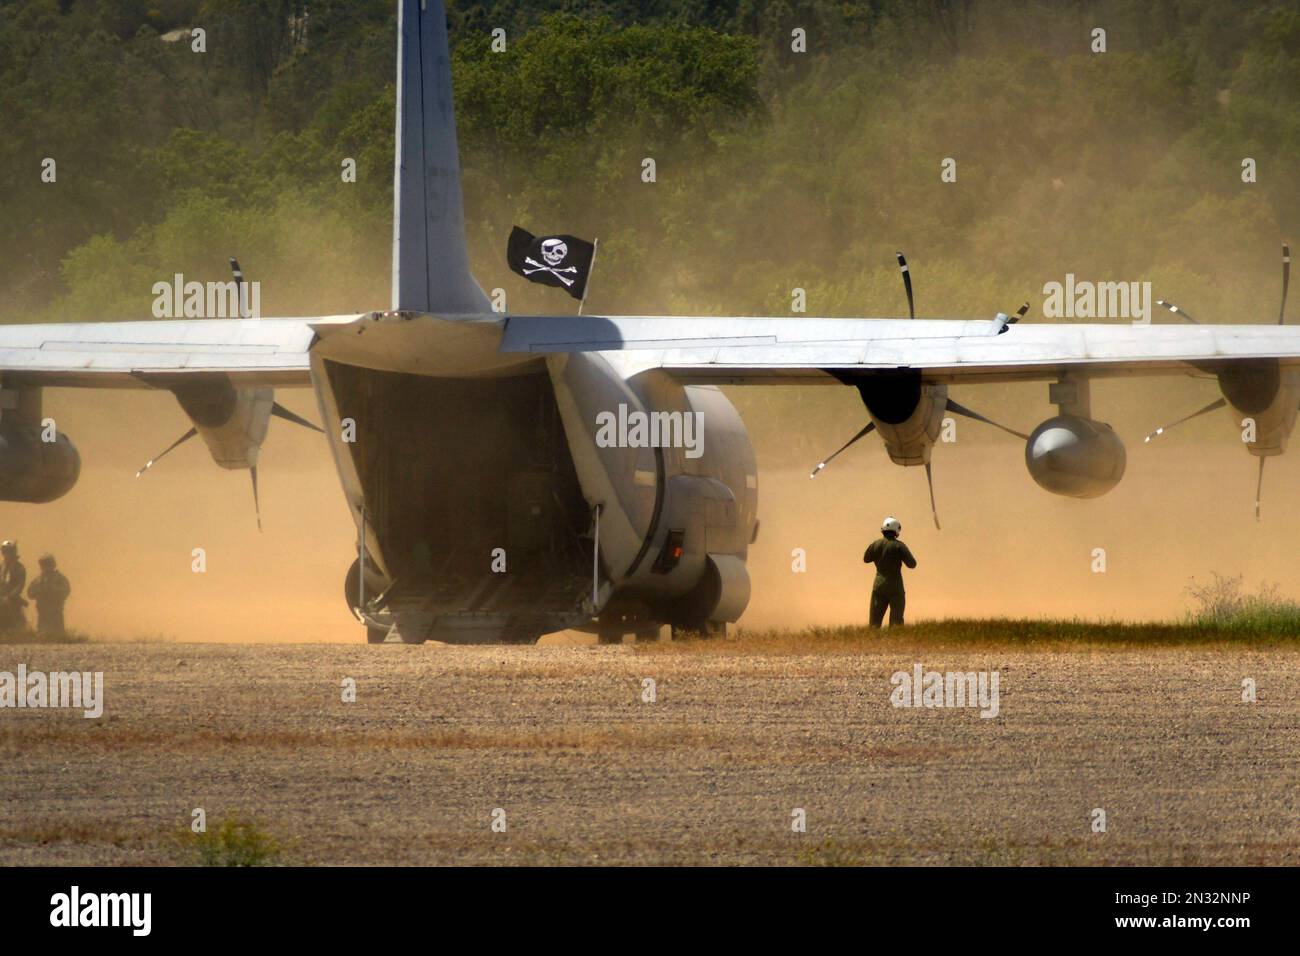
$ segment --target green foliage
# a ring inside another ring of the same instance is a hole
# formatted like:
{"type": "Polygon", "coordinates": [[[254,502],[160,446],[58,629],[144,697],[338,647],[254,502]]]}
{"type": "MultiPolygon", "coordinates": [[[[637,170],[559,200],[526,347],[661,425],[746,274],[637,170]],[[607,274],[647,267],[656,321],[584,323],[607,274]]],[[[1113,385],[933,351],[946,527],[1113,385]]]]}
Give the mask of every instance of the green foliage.
{"type": "MultiPolygon", "coordinates": [[[[1147,279],[1206,319],[1268,322],[1276,307],[1277,240],[1300,227],[1300,196],[1291,167],[1300,150],[1300,15],[1292,3],[1219,0],[1076,4],[1023,0],[667,2],[483,0],[451,6],[453,55],[470,247],[482,285],[507,289],[512,311],[566,311],[564,298],[511,276],[501,260],[511,224],[601,237],[589,309],[614,313],[789,314],[791,288],[806,288],[811,315],[898,315],[904,305],[891,252],[909,252],[921,316],[984,317],[1041,299],[1042,284],[1065,276],[1147,279]],[[1106,26],[1110,52],[1090,53],[1089,30],[1106,26]],[[939,182],[941,158],[957,159],[958,183],[939,182]],[[1257,159],[1260,182],[1240,182],[1242,157],[1257,159]],[[790,52],[792,28],[807,30],[809,53],[790,52]],[[489,31],[507,28],[507,51],[491,52],[489,31]],[[656,159],[658,183],[640,181],[642,158],[656,159]]],[[[263,285],[266,315],[370,308],[387,302],[393,131],[394,4],[389,0],[85,0],[0,0],[0,320],[147,318],[153,283],[173,275],[224,280],[230,253],[263,285]],[[191,52],[186,28],[207,28],[209,53],[191,52]],[[40,183],[40,161],[58,160],[58,184],[40,183]],[[341,182],[340,163],[356,160],[357,184],[341,182]]],[[[796,400],[771,392],[743,399],[746,411],[796,400]]]]}
{"type": "Polygon", "coordinates": [[[180,838],[181,844],[197,865],[215,867],[240,867],[269,866],[278,864],[284,848],[276,838],[264,831],[256,821],[239,815],[224,818],[216,828],[200,833],[184,830],[180,838]]]}
{"type": "Polygon", "coordinates": [[[1261,584],[1255,593],[1244,591],[1243,576],[1228,577],[1215,572],[1208,583],[1199,584],[1193,580],[1186,590],[1197,606],[1188,613],[1188,621],[1195,626],[1224,631],[1252,634],[1270,634],[1300,636],[1300,603],[1281,597],[1276,584],[1261,584]]]}

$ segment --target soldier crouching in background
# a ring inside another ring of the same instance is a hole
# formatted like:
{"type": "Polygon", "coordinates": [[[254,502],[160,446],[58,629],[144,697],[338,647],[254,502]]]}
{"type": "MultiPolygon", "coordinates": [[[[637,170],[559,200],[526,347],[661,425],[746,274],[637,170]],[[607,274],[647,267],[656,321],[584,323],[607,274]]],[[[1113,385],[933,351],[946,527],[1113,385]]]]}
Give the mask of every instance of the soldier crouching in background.
{"type": "Polygon", "coordinates": [[[64,606],[70,594],[70,583],[64,574],[57,569],[53,554],[44,554],[39,560],[40,572],[28,587],[27,596],[35,602],[37,611],[37,630],[40,634],[57,637],[65,634],[64,606]]]}
{"type": "Polygon", "coordinates": [[[7,540],[0,544],[0,631],[19,630],[27,628],[24,610],[27,603],[23,596],[26,579],[26,570],[19,559],[16,542],[7,540]]]}

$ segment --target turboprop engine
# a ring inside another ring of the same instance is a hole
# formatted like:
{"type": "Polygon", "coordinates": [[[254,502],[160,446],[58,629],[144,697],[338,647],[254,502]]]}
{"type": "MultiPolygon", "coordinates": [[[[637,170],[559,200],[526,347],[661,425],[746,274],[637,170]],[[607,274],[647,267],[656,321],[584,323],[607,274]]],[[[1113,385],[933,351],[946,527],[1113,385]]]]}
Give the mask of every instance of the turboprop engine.
{"type": "Polygon", "coordinates": [[[215,463],[226,470],[248,469],[250,474],[258,525],[261,528],[257,460],[272,416],[279,417],[319,432],[321,429],[275,402],[273,389],[265,386],[237,387],[225,375],[204,377],[168,386],[194,426],[162,452],[150,459],[136,474],[140,477],[165,455],[197,435],[202,437],[215,463]]]}
{"type": "Polygon", "coordinates": [[[172,387],[175,397],[205,443],[215,463],[221,467],[229,469],[255,468],[259,450],[266,436],[274,398],[272,389],[267,387],[235,388],[228,379],[172,387]]]}
{"type": "Polygon", "coordinates": [[[0,500],[29,503],[47,503],[64,495],[75,485],[80,473],[80,454],[69,438],[56,430],[53,420],[42,418],[40,388],[20,388],[0,390],[0,500]]]}
{"type": "Polygon", "coordinates": [[[62,433],[53,432],[53,441],[44,441],[42,427],[6,421],[0,423],[0,500],[31,503],[48,503],[67,493],[78,480],[80,468],[80,457],[73,443],[62,433]]]}
{"type": "Polygon", "coordinates": [[[1108,424],[1075,415],[1063,414],[1044,421],[1030,434],[1025,447],[1026,466],[1034,480],[1044,489],[1054,494],[1080,498],[1093,498],[1104,494],[1116,486],[1124,474],[1126,463],[1126,452],[1122,441],[1108,424]]]}
{"type": "Polygon", "coordinates": [[[1275,361],[1224,368],[1217,376],[1221,392],[1232,410],[1234,420],[1243,430],[1243,438],[1251,455],[1270,456],[1283,453],[1300,409],[1300,373],[1290,369],[1283,371],[1275,361]]]}
{"type": "MultiPolygon", "coordinates": [[[[836,374],[840,381],[856,386],[870,419],[862,429],[836,451],[817,464],[809,477],[814,478],[835,458],[871,431],[878,431],[892,462],[905,466],[922,465],[925,470],[935,528],[940,528],[935,500],[931,458],[931,452],[944,427],[945,417],[950,413],[985,423],[1022,439],[1026,436],[956,402],[948,396],[948,385],[926,380],[919,370],[910,367],[856,373],[847,371],[836,374]]],[[[1024,317],[1030,307],[1027,302],[1012,316],[999,312],[989,327],[989,335],[1001,334],[1024,317]]],[[[900,250],[896,255],[907,299],[910,319],[916,318],[912,281],[905,257],[900,250]]]]}
{"type": "MultiPolygon", "coordinates": [[[[1222,397],[1197,410],[1148,434],[1144,440],[1148,443],[1176,426],[1227,406],[1241,432],[1241,439],[1248,452],[1258,459],[1255,516],[1260,519],[1264,467],[1267,458],[1283,454],[1300,409],[1300,372],[1292,367],[1283,368],[1275,358],[1231,363],[1217,368],[1207,362],[1201,369],[1215,373],[1222,397]]],[[[1291,264],[1291,251],[1288,243],[1282,242],[1281,298],[1277,322],[1278,326],[1284,325],[1291,264]]],[[[1161,299],[1156,303],[1189,322],[1197,323],[1187,312],[1171,302],[1161,299]]]]}

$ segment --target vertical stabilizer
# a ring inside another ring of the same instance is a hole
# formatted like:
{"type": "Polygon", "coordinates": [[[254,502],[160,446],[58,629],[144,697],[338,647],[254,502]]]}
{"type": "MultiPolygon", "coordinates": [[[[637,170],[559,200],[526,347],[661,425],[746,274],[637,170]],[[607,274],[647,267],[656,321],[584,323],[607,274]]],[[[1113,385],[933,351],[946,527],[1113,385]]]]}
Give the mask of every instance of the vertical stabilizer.
{"type": "Polygon", "coordinates": [[[470,272],[466,245],[445,11],[443,0],[399,0],[393,267],[393,308],[444,314],[490,313],[490,304],[470,272]]]}

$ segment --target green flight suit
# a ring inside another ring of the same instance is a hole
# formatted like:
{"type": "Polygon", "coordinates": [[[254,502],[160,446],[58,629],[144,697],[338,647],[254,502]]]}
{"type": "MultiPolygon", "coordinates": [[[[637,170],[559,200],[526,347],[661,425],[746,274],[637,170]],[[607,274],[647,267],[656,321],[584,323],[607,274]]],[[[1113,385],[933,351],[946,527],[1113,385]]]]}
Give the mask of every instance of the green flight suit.
{"type": "Polygon", "coordinates": [[[916,568],[916,560],[906,545],[896,538],[883,537],[871,543],[864,554],[864,563],[875,564],[877,571],[872,590],[870,609],[870,627],[880,628],[887,608],[890,613],[890,626],[902,625],[905,605],[905,591],[901,569],[904,565],[909,568],[916,568]]]}
{"type": "Polygon", "coordinates": [[[28,597],[35,601],[37,610],[37,630],[40,633],[59,637],[65,633],[64,614],[64,606],[70,594],[70,584],[66,576],[56,569],[42,570],[28,587],[27,592],[28,597]]]}

